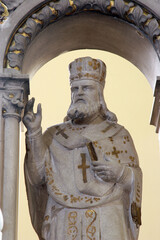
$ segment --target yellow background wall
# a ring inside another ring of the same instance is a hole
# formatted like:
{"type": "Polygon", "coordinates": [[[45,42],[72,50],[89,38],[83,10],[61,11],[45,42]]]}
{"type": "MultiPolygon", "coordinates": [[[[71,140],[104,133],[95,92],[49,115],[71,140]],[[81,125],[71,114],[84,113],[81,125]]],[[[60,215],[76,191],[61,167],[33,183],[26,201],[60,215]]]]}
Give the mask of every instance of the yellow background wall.
{"type": "MultiPolygon", "coordinates": [[[[76,58],[84,56],[89,56],[103,60],[107,66],[107,74],[106,85],[104,93],[106,102],[109,109],[116,113],[120,124],[125,126],[131,134],[135,144],[139,157],[140,163],[143,173],[143,191],[142,214],[142,226],[140,232],[139,240],[160,240],[160,158],[158,142],[158,136],[155,132],[155,128],[149,125],[153,101],[153,94],[148,82],[145,77],[137,68],[127,61],[118,56],[103,51],[89,50],[79,50],[66,53],[54,59],[40,69],[33,78],[30,83],[31,97],[36,97],[36,106],[39,102],[42,103],[43,113],[43,131],[50,126],[62,122],[65,116],[70,103],[70,94],[69,79],[68,64],[76,58]]],[[[38,240],[38,238],[34,232],[31,225],[29,216],[25,190],[25,186],[23,172],[23,165],[25,150],[25,135],[23,131],[21,134],[21,151],[20,174],[19,221],[18,240],[38,240]]]]}

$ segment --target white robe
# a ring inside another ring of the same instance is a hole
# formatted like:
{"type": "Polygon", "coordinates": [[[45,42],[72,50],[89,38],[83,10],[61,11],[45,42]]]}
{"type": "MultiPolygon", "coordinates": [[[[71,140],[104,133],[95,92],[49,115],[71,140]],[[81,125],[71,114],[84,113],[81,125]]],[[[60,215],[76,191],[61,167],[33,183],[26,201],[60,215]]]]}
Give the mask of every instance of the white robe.
{"type": "Polygon", "coordinates": [[[89,239],[94,240],[137,240],[140,222],[141,188],[141,171],[138,165],[138,158],[131,138],[128,132],[121,126],[117,124],[112,125],[105,121],[98,125],[90,125],[85,128],[76,127],[69,122],[49,128],[43,136],[37,136],[27,139],[27,151],[25,172],[26,174],[26,182],[32,222],[35,229],[41,239],[50,240],[85,240],[89,239]],[[92,142],[99,162],[109,160],[125,166],[123,174],[117,182],[106,182],[96,177],[91,167],[92,156],[87,146],[87,142],[92,142]],[[85,158],[85,164],[86,170],[82,171],[82,158],[85,158]],[[37,174],[39,180],[33,181],[37,174]],[[42,154],[40,149],[44,149],[42,154]],[[39,148],[39,153],[36,152],[39,148]]]}

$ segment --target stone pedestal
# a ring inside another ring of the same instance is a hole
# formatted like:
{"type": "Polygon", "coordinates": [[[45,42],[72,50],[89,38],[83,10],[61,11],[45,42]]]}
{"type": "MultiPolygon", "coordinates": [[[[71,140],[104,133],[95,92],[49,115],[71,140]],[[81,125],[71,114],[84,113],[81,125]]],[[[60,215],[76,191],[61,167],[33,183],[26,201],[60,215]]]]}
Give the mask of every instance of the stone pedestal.
{"type": "Polygon", "coordinates": [[[1,193],[1,202],[4,219],[3,240],[17,240],[17,226],[18,204],[18,191],[19,169],[19,122],[21,121],[22,113],[29,91],[28,82],[28,78],[14,78],[0,77],[0,90],[2,114],[1,119],[1,137],[0,148],[4,151],[1,151],[1,155],[0,165],[3,166],[3,171],[1,179],[1,184],[2,188],[1,193]]]}

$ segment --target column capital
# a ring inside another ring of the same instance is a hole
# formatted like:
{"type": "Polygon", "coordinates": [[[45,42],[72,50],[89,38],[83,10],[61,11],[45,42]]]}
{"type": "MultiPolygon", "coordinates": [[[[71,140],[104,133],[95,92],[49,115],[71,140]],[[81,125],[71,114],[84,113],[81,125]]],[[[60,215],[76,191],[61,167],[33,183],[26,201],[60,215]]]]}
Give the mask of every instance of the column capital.
{"type": "Polygon", "coordinates": [[[2,101],[2,115],[4,118],[11,117],[17,118],[19,122],[21,119],[22,111],[26,102],[28,98],[29,92],[29,78],[25,76],[18,76],[14,77],[8,76],[0,76],[0,90],[2,101]]]}
{"type": "Polygon", "coordinates": [[[154,96],[155,98],[152,112],[151,121],[151,125],[157,126],[156,127],[156,133],[159,133],[160,131],[160,77],[157,77],[157,80],[155,88],[154,96]]]}

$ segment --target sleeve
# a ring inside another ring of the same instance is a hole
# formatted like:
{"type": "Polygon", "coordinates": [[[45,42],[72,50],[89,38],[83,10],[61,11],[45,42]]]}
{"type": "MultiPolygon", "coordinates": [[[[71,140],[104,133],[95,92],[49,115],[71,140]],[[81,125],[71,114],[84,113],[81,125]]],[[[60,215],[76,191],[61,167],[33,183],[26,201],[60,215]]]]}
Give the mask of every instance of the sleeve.
{"type": "Polygon", "coordinates": [[[26,146],[25,165],[25,171],[27,171],[28,178],[30,182],[32,185],[36,185],[40,184],[44,182],[45,160],[44,156],[45,154],[46,149],[46,145],[44,141],[44,137],[42,134],[42,129],[40,128],[39,130],[34,133],[30,134],[31,135],[26,134],[26,146]]]}
{"type": "Polygon", "coordinates": [[[142,189],[142,172],[139,166],[139,161],[137,153],[132,139],[129,133],[126,129],[123,129],[119,136],[114,137],[116,142],[121,144],[118,145],[121,146],[121,153],[119,156],[119,161],[124,167],[125,165],[124,171],[120,179],[119,178],[119,183],[124,189],[124,194],[123,198],[127,219],[130,227],[132,238],[133,240],[137,240],[139,232],[139,228],[141,224],[141,211],[142,189]]]}
{"type": "Polygon", "coordinates": [[[37,233],[39,237],[40,240],[44,240],[41,233],[42,227],[43,222],[48,199],[48,196],[47,187],[45,183],[45,162],[46,154],[48,154],[48,144],[50,143],[46,141],[51,141],[51,137],[47,137],[48,135],[48,131],[46,131],[42,136],[42,130],[40,129],[36,132],[31,135],[26,135],[26,153],[24,167],[25,179],[27,195],[31,220],[33,227],[37,233]]]}

